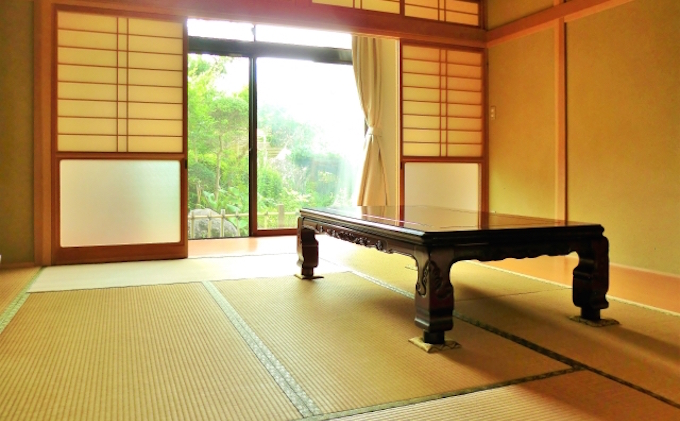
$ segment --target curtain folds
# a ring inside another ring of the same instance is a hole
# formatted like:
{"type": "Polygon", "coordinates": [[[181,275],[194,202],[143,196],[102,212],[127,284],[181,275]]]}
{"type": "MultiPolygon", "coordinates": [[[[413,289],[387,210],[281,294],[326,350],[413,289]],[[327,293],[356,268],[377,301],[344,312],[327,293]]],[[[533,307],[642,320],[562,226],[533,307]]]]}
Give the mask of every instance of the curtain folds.
{"type": "Polygon", "coordinates": [[[368,129],[365,136],[364,151],[365,159],[357,201],[357,205],[368,206],[387,206],[386,174],[381,151],[380,116],[382,99],[381,90],[381,74],[379,52],[380,41],[376,38],[353,35],[352,40],[353,65],[358,92],[368,129]]]}

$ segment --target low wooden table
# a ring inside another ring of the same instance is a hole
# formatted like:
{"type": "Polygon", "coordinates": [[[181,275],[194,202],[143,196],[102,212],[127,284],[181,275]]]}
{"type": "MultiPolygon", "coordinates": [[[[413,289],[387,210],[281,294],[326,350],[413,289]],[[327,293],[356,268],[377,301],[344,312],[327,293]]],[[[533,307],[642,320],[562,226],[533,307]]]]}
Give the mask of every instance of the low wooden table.
{"type": "Polygon", "coordinates": [[[480,212],[475,212],[423,206],[397,207],[303,208],[298,219],[298,261],[302,278],[312,278],[318,263],[318,243],[315,238],[315,233],[323,233],[339,239],[390,253],[398,253],[411,256],[417,261],[418,277],[415,287],[416,325],[424,330],[423,341],[429,344],[444,344],[445,332],[453,328],[454,291],[449,277],[450,269],[455,262],[466,260],[493,261],[508,258],[526,258],[544,255],[555,256],[576,252],[580,260],[573,273],[573,303],[580,308],[580,317],[587,321],[600,322],[600,310],[608,307],[607,297],[609,272],[608,241],[603,235],[604,228],[600,225],[480,212]]]}

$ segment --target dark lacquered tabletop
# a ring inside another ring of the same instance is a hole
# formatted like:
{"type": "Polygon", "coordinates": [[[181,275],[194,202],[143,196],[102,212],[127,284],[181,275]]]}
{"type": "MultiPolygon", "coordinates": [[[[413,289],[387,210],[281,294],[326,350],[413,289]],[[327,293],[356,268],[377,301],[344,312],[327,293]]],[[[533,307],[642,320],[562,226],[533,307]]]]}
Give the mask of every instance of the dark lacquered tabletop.
{"type": "Polygon", "coordinates": [[[593,224],[493,213],[464,210],[427,206],[403,206],[399,207],[383,206],[355,206],[338,208],[303,208],[303,213],[318,213],[364,223],[378,224],[393,227],[422,232],[439,233],[457,231],[503,230],[514,229],[564,227],[575,227],[598,226],[593,224]],[[396,219],[393,215],[401,215],[402,217],[396,219]]]}

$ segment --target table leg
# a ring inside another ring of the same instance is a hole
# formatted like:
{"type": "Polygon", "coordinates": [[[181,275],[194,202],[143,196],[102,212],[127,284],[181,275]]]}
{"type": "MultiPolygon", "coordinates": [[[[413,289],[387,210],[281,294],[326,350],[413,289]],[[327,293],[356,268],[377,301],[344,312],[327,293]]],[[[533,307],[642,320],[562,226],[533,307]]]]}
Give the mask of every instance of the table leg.
{"type": "Polygon", "coordinates": [[[579,258],[579,263],[573,271],[573,302],[576,306],[581,308],[581,318],[592,321],[600,321],[600,310],[608,307],[609,305],[606,299],[606,294],[608,290],[609,280],[609,262],[608,251],[609,247],[607,237],[602,237],[601,239],[595,240],[581,249],[577,251],[579,258]]]}
{"type": "Polygon", "coordinates": [[[314,230],[303,226],[303,218],[298,218],[297,237],[297,250],[299,259],[297,263],[301,270],[301,278],[306,279],[314,279],[314,268],[318,266],[318,242],[315,238],[315,234],[314,230]]]}
{"type": "Polygon", "coordinates": [[[454,292],[449,277],[449,273],[454,260],[452,250],[416,250],[415,257],[418,267],[418,278],[415,297],[416,311],[415,324],[424,330],[423,341],[430,344],[445,344],[445,332],[453,328],[454,292]]]}

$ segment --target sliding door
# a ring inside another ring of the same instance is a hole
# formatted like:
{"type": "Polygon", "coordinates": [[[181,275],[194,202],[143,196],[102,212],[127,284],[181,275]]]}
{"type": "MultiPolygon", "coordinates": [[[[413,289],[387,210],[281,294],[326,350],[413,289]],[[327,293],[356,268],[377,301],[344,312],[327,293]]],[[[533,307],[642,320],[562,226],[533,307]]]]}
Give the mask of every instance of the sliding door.
{"type": "Polygon", "coordinates": [[[247,237],[250,232],[250,82],[251,60],[246,57],[225,56],[210,54],[188,54],[188,121],[189,125],[188,146],[188,194],[189,202],[188,213],[189,239],[247,237]]]}
{"type": "Polygon", "coordinates": [[[486,136],[484,115],[485,99],[484,68],[485,56],[482,50],[456,48],[427,44],[403,42],[401,46],[401,103],[402,107],[401,132],[402,203],[408,205],[429,205],[472,210],[486,210],[487,160],[486,136]]]}
{"type": "Polygon", "coordinates": [[[351,61],[351,39],[350,35],[232,22],[190,21],[188,88],[189,92],[189,231],[191,239],[294,234],[300,207],[355,204],[363,155],[364,119],[358,97],[351,61]]]}
{"type": "Polygon", "coordinates": [[[307,206],[344,206],[356,204],[356,185],[362,170],[363,156],[364,117],[360,108],[352,66],[346,64],[315,62],[302,60],[264,57],[257,59],[257,121],[258,133],[257,188],[258,212],[257,231],[260,235],[296,227],[299,208],[307,206]]]}
{"type": "Polygon", "coordinates": [[[185,26],[183,22],[132,15],[117,15],[61,7],[56,14],[57,41],[54,103],[53,182],[54,209],[53,216],[53,260],[55,264],[187,257],[186,220],[183,211],[186,207],[186,139],[184,82],[185,78],[185,26]]]}

